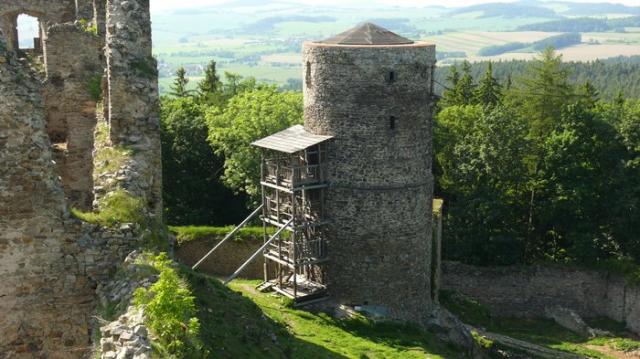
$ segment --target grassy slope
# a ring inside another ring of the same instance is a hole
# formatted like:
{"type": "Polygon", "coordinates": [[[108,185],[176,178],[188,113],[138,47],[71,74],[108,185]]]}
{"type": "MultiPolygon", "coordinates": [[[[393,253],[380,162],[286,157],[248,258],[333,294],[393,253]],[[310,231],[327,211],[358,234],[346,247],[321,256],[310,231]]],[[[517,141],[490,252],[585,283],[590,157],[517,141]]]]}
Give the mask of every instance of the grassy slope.
{"type": "Polygon", "coordinates": [[[192,272],[184,269],[182,273],[189,283],[195,295],[198,308],[198,316],[201,322],[201,337],[212,357],[221,358],[423,358],[457,358],[462,357],[460,353],[438,342],[430,335],[416,328],[397,324],[382,323],[374,324],[362,319],[336,320],[323,313],[315,313],[291,308],[285,299],[271,294],[257,293],[254,288],[259,282],[240,280],[233,282],[229,288],[222,286],[216,279],[192,272]]]}
{"type": "MultiPolygon", "coordinates": [[[[222,238],[233,230],[234,226],[217,227],[209,226],[170,226],[169,230],[176,235],[178,243],[200,239],[209,238],[222,238]]],[[[241,229],[233,238],[233,240],[240,241],[247,239],[262,238],[263,234],[263,226],[248,226],[241,229]]],[[[268,228],[268,233],[273,233],[275,229],[271,228],[268,228]]]]}
{"type": "Polygon", "coordinates": [[[612,337],[600,337],[591,339],[579,336],[561,327],[551,320],[545,319],[530,319],[496,318],[492,317],[487,309],[476,302],[449,292],[443,292],[442,301],[444,305],[466,323],[484,328],[488,331],[506,335],[550,348],[574,353],[593,358],[611,359],[611,357],[602,353],[597,347],[608,347],[614,350],[625,352],[640,349],[640,342],[629,338],[629,334],[624,329],[624,325],[607,319],[598,319],[588,323],[594,327],[614,333],[612,337]]]}

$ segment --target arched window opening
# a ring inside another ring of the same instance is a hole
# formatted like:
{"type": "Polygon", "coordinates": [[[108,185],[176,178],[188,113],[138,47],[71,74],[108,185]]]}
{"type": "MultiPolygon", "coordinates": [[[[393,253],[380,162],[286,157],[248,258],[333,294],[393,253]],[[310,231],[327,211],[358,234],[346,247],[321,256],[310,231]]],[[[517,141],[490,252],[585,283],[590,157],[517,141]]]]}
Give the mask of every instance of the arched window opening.
{"type": "Polygon", "coordinates": [[[40,35],[40,27],[38,18],[24,14],[19,15],[17,20],[18,40],[19,49],[24,50],[35,49],[39,49],[40,35]]]}
{"type": "Polygon", "coordinates": [[[393,130],[396,128],[396,118],[393,116],[391,116],[389,120],[389,127],[392,131],[393,130]]]}

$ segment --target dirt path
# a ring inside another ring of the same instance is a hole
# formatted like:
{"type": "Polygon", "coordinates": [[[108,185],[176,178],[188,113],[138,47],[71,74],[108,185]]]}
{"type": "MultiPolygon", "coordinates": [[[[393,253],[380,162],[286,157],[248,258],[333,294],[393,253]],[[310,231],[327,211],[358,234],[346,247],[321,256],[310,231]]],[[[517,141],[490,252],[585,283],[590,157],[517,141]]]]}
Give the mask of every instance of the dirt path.
{"type": "Polygon", "coordinates": [[[619,359],[636,359],[640,358],[640,353],[633,352],[629,353],[621,351],[616,350],[606,345],[605,346],[589,345],[584,345],[585,348],[599,352],[608,356],[612,358],[619,359]]]}

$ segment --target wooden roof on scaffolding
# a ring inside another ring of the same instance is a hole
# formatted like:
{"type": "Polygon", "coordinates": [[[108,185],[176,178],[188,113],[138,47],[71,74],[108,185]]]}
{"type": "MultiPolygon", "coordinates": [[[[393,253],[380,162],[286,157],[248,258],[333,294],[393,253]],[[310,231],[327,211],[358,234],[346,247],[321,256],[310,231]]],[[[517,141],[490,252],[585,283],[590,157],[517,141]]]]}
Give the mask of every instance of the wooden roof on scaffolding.
{"type": "Polygon", "coordinates": [[[296,125],[294,126],[252,143],[253,146],[273,150],[280,152],[291,154],[302,151],[308,148],[333,138],[334,136],[316,135],[306,131],[302,125],[296,125]]]}

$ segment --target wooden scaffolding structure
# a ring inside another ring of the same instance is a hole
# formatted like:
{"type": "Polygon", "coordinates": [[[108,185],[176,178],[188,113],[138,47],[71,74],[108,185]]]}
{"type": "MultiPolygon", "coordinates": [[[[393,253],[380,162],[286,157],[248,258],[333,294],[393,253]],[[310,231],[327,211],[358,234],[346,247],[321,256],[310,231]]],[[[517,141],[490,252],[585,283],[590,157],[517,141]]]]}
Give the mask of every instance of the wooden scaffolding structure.
{"type": "Polygon", "coordinates": [[[294,300],[296,304],[305,304],[323,299],[326,295],[326,286],[324,265],[328,260],[323,229],[324,225],[323,214],[324,191],[327,186],[325,174],[325,165],[327,154],[327,141],[332,137],[315,135],[306,132],[302,126],[295,126],[253,143],[262,149],[261,178],[262,200],[262,219],[264,231],[264,282],[259,288],[263,290],[272,289],[294,300]],[[273,227],[280,232],[275,238],[271,235],[273,227]]]}

